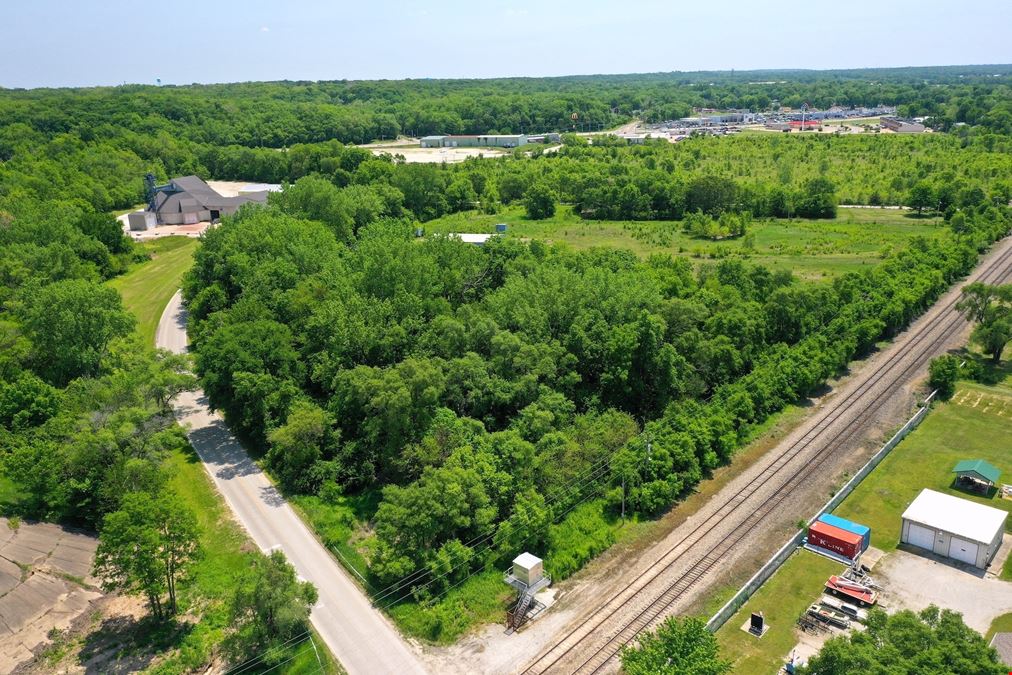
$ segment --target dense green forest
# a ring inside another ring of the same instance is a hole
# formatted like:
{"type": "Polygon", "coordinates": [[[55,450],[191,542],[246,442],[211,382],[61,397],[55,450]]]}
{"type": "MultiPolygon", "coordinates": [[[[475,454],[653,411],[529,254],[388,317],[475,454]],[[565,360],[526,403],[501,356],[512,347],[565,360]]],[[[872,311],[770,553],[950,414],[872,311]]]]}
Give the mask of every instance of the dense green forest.
{"type": "Polygon", "coordinates": [[[169,87],[140,86],[63,90],[0,90],[0,196],[21,190],[49,199],[80,200],[99,210],[129,207],[143,200],[142,175],[150,170],[161,178],[187,174],[246,180],[294,180],[315,171],[331,174],[349,170],[347,163],[364,161],[315,145],[332,141],[363,143],[400,134],[517,132],[600,130],[637,116],[652,121],[688,115],[693,107],[767,109],[773,100],[788,106],[870,105],[895,104],[903,114],[932,116],[935,127],[994,144],[994,135],[1012,133],[1012,98],[1007,81],[1008,65],[854,71],[762,71],[735,73],[695,73],[488,80],[421,80],[366,82],[287,82],[169,87]]]}
{"type": "MultiPolygon", "coordinates": [[[[107,282],[145,259],[107,211],[140,202],[143,173],[286,182],[266,207],[245,208],[205,235],[185,285],[196,370],[209,397],[321,530],[326,541],[362,564],[379,604],[397,611],[417,600],[433,599],[500,565],[521,548],[545,554],[550,573],[564,578],[609,545],[623,500],[630,518],[651,518],[667,509],[736,452],[764,422],[904,326],[977,262],[977,255],[1010,228],[1010,96],[1000,67],[821,73],[674,74],[531,80],[288,83],[0,92],[0,489],[9,511],[118,533],[186,510],[125,494],[170,492],[172,458],[184,450],[185,440],[169,414],[168,400],[192,382],[187,360],[151,351],[134,336],[134,320],[107,282]],[[839,203],[900,204],[940,217],[937,234],[882,253],[880,265],[815,284],[732,255],[714,263],[607,248],[576,251],[535,240],[498,239],[479,249],[449,238],[412,236],[420,221],[522,207],[531,220],[550,216],[561,202],[583,220],[677,221],[692,238],[746,238],[754,218],[833,219],[839,203]],[[407,133],[572,129],[572,112],[587,126],[679,116],[695,106],[764,108],[773,97],[784,103],[893,104],[934,117],[939,133],[910,138],[757,135],[630,147],[568,134],[558,152],[526,151],[449,166],[410,164],[347,144],[407,133]]],[[[186,668],[204,664],[230,631],[219,604],[213,621],[184,652],[186,668]]],[[[437,609],[410,629],[436,640],[462,630],[456,607],[437,609]]],[[[246,612],[246,637],[229,654],[266,647],[246,612]]],[[[183,612],[207,600],[183,593],[183,612]]],[[[264,558],[251,566],[272,573],[264,558]]]]}
{"type": "MultiPolygon", "coordinates": [[[[813,390],[880,339],[896,333],[975,263],[977,253],[1010,229],[1008,210],[984,205],[971,212],[965,232],[915,242],[865,274],[847,274],[829,284],[798,284],[792,277],[733,259],[695,269],[686,260],[657,256],[643,262],[617,249],[576,253],[507,239],[480,248],[438,236],[418,243],[403,224],[378,222],[359,229],[353,242],[343,242],[327,224],[305,219],[285,193],[270,208],[245,211],[207,234],[185,288],[199,373],[212,404],[222,409],[233,427],[266,452],[266,463],[289,492],[326,494],[384,488],[377,512],[370,570],[379,584],[415,578],[425,593],[438,592],[467,577],[476,566],[495,563],[523,547],[546,550],[549,526],[591,490],[604,489],[609,507],[617,510],[624,480],[627,509],[657,515],[734,454],[752,427],[813,390]]],[[[576,564],[549,557],[549,566],[564,576],[576,564]]]]}

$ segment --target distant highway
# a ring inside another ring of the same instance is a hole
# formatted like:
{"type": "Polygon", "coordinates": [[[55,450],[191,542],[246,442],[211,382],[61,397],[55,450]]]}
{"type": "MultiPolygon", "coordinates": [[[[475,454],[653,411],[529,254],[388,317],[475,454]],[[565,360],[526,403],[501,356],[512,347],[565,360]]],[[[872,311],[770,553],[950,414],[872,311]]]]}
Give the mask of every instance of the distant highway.
{"type": "MultiPolygon", "coordinates": [[[[380,673],[401,674],[426,673],[414,651],[380,612],[372,607],[368,599],[295,513],[231,433],[221,417],[209,409],[204,393],[198,390],[182,394],[173,403],[174,412],[212,479],[237,519],[263,551],[282,550],[295,567],[300,577],[315,584],[319,592],[319,601],[312,611],[311,622],[341,664],[351,675],[380,673]]],[[[156,346],[178,353],[186,352],[187,342],[185,310],[178,291],[170,301],[161,318],[156,335],[156,346]]]]}

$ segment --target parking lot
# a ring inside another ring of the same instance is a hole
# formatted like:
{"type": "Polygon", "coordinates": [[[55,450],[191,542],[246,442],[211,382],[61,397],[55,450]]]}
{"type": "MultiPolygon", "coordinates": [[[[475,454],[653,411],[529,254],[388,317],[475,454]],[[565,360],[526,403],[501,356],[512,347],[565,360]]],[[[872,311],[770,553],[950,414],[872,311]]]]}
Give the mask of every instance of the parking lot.
{"type": "Polygon", "coordinates": [[[966,625],[984,634],[995,617],[1012,612],[1012,584],[995,577],[1012,548],[1012,535],[1006,534],[1001,547],[987,574],[983,574],[977,569],[919,549],[911,550],[898,549],[883,559],[873,570],[883,588],[882,604],[891,611],[906,609],[919,611],[932,604],[962,613],[966,625]]]}

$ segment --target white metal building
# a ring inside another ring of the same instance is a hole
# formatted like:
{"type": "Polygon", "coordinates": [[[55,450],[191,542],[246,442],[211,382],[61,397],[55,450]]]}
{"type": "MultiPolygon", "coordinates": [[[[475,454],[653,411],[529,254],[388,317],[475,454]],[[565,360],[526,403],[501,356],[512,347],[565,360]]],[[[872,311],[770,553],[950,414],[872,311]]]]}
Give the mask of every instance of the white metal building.
{"type": "Polygon", "coordinates": [[[902,515],[901,542],[931,551],[938,555],[951,558],[985,570],[1001,546],[1007,512],[964,499],[931,490],[924,489],[902,515]]]}

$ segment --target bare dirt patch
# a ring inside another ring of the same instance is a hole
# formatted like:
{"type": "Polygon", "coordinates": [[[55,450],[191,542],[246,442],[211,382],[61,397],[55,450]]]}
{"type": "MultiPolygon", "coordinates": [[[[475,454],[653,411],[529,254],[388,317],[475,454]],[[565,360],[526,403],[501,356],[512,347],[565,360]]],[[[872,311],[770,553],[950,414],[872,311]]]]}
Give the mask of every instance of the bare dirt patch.
{"type": "Polygon", "coordinates": [[[366,146],[373,154],[378,156],[383,154],[400,155],[404,157],[404,161],[408,163],[455,163],[462,162],[467,159],[480,157],[489,158],[501,157],[511,151],[496,148],[486,147],[427,148],[421,148],[416,144],[411,145],[393,145],[381,147],[366,146]]]}

